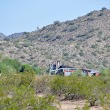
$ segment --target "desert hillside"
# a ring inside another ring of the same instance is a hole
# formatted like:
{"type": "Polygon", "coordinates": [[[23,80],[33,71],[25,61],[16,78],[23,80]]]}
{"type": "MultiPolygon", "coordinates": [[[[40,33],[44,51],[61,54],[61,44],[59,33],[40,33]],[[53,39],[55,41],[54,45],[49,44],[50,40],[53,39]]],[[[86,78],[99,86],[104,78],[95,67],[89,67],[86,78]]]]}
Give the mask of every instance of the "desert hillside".
{"type": "Polygon", "coordinates": [[[41,29],[37,28],[37,30],[30,32],[28,32],[16,33],[6,37],[5,35],[1,34],[0,35],[0,53],[2,53],[12,58],[16,58],[20,60],[20,61],[24,63],[28,63],[35,66],[40,66],[46,68],[51,61],[61,60],[64,64],[78,67],[99,68],[106,67],[110,67],[110,15],[110,10],[105,8],[101,8],[103,9],[97,11],[93,11],[83,16],[73,20],[69,20],[64,22],[56,21],[52,24],[45,26],[41,29]]]}

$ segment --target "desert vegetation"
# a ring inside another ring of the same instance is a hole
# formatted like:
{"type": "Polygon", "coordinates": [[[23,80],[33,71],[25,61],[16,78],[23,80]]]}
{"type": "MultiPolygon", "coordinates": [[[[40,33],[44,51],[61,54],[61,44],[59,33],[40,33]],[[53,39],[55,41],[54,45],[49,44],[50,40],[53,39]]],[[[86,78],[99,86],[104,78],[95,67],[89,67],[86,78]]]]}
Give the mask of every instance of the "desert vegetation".
{"type": "Polygon", "coordinates": [[[0,58],[0,74],[14,74],[22,72],[21,73],[29,72],[33,74],[41,74],[42,72],[40,68],[39,67],[35,67],[28,64],[23,64],[19,61],[17,59],[13,59],[5,56],[4,57],[1,53],[0,58]]]}
{"type": "Polygon", "coordinates": [[[48,67],[50,61],[59,60],[60,60],[65,64],[74,66],[87,67],[91,66],[87,63],[88,61],[92,63],[92,67],[100,69],[101,68],[109,68],[110,66],[110,62],[109,58],[110,54],[110,48],[109,44],[110,40],[110,18],[109,20],[110,14],[110,10],[108,9],[102,9],[98,11],[95,10],[81,17],[78,17],[77,19],[65,21],[66,22],[55,21],[51,24],[43,27],[44,28],[37,28],[37,30],[30,32],[25,32],[17,33],[7,36],[6,36],[1,33],[0,34],[0,53],[2,53],[8,56],[9,57],[17,59],[23,63],[27,63],[33,66],[37,65],[41,67],[46,68],[48,67]]]}
{"type": "Polygon", "coordinates": [[[22,110],[61,110],[61,107],[60,102],[66,100],[78,101],[81,100],[86,100],[85,104],[83,108],[77,108],[75,109],[85,110],[89,110],[91,106],[102,106],[104,110],[109,110],[110,108],[110,69],[105,69],[101,70],[101,75],[97,77],[93,76],[94,77],[85,77],[81,75],[79,76],[77,75],[81,73],[78,71],[70,76],[66,77],[57,75],[55,76],[49,76],[48,74],[40,75],[38,73],[38,68],[36,72],[35,69],[30,66],[25,64],[25,65],[20,64],[18,61],[11,59],[7,58],[3,58],[1,64],[6,65],[4,69],[0,65],[1,69],[0,84],[0,110],[15,110],[13,109],[22,110]],[[40,97],[39,94],[43,94],[40,97]]]}
{"type": "Polygon", "coordinates": [[[88,106],[81,109],[82,110],[87,110],[88,107],[88,109],[92,106],[102,106],[104,110],[109,110],[110,108],[110,77],[106,76],[94,77],[78,77],[73,75],[73,76],[66,77],[60,76],[51,76],[45,75],[37,76],[34,74],[27,72],[23,73],[13,74],[3,74],[0,78],[0,109],[3,110],[15,110],[13,109],[22,110],[58,110],[57,106],[58,108],[59,106],[59,110],[61,109],[60,103],[58,102],[65,100],[71,100],[75,101],[82,100],[86,100],[86,101],[85,105],[88,106]],[[41,97],[38,95],[42,93],[44,95],[41,97]]]}
{"type": "Polygon", "coordinates": [[[110,110],[110,56],[110,44],[109,46],[110,40],[110,10],[105,8],[101,8],[103,9],[99,11],[93,11],[85,15],[74,20],[64,21],[66,22],[55,21],[51,24],[44,27],[31,32],[16,33],[9,36],[5,36],[4,34],[0,33],[0,110],[62,110],[60,102],[68,100],[75,101],[79,101],[83,100],[86,102],[82,108],[76,107],[77,110],[89,110],[93,106],[101,106],[105,110],[110,110]],[[49,63],[57,60],[62,61],[62,63],[71,66],[88,68],[93,69],[91,68],[97,69],[96,68],[100,70],[101,75],[97,77],[85,77],[81,75],[80,70],[70,76],[65,77],[63,76],[50,76],[45,72],[48,67],[49,63]]]}

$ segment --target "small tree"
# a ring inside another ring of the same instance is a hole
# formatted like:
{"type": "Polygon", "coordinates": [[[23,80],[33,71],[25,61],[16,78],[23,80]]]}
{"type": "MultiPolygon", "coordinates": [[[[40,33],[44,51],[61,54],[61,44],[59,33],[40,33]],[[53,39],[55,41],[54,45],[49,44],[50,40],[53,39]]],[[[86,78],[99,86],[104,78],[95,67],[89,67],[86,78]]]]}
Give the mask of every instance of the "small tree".
{"type": "Polygon", "coordinates": [[[102,7],[102,11],[103,11],[107,9],[106,7],[102,7]]]}
{"type": "Polygon", "coordinates": [[[60,21],[54,21],[54,25],[56,25],[60,26],[61,25],[60,21]]]}

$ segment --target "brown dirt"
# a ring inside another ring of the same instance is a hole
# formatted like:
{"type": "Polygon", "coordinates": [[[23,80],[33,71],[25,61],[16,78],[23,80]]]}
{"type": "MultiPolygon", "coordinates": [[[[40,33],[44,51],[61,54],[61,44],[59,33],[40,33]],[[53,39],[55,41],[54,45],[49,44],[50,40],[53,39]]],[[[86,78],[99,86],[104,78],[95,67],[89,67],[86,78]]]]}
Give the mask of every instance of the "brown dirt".
{"type": "MultiPolygon", "coordinates": [[[[83,108],[85,103],[87,102],[83,100],[81,101],[62,101],[60,102],[61,106],[61,109],[59,110],[77,110],[78,108],[82,109],[83,108]]],[[[95,107],[90,107],[90,110],[103,110],[103,108],[99,106],[93,106],[95,107]]]]}
{"type": "MultiPolygon", "coordinates": [[[[86,102],[86,100],[74,101],[67,100],[65,101],[60,101],[60,108],[58,104],[57,106],[55,103],[55,107],[56,105],[59,109],[60,110],[78,110],[78,108],[81,110],[82,110],[82,109],[84,106],[86,102]]],[[[90,107],[90,110],[105,110],[100,106],[92,106],[94,107],[90,107]]],[[[42,94],[37,94],[38,97],[44,97],[44,94],[40,93],[42,94]]],[[[88,103],[88,105],[89,105],[89,104],[88,103]]]]}

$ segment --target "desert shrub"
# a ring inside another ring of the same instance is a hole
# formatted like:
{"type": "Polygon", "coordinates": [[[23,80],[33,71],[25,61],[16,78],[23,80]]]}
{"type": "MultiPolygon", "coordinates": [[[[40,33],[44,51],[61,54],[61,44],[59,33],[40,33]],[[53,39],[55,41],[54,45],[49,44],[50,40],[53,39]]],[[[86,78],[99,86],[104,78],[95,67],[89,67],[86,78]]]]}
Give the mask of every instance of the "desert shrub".
{"type": "Polygon", "coordinates": [[[92,17],[86,19],[89,21],[94,21],[94,18],[92,17]]]}
{"type": "Polygon", "coordinates": [[[16,73],[16,69],[10,65],[7,65],[3,63],[0,63],[0,72],[6,74],[12,74],[16,73]]]}
{"type": "Polygon", "coordinates": [[[25,65],[22,65],[20,72],[25,72],[23,73],[29,72],[27,73],[35,74],[36,73],[33,67],[27,64],[23,64],[25,65]]]}
{"type": "MultiPolygon", "coordinates": [[[[89,104],[85,104],[82,110],[90,110],[89,106],[87,105],[89,104]]],[[[80,109],[79,108],[79,110],[80,110],[80,109]]]]}
{"type": "Polygon", "coordinates": [[[63,53],[64,56],[68,56],[69,54],[66,52],[63,53]]]}
{"type": "Polygon", "coordinates": [[[65,91],[67,87],[66,82],[66,80],[67,82],[66,77],[61,76],[57,76],[55,77],[54,77],[52,81],[50,86],[51,88],[51,92],[56,95],[60,95],[65,93],[67,91],[65,91]]]}
{"type": "Polygon", "coordinates": [[[87,63],[86,66],[86,68],[93,69],[94,67],[94,65],[89,61],[85,62],[87,63]]]}
{"type": "Polygon", "coordinates": [[[24,44],[21,44],[25,47],[27,47],[31,46],[31,42],[24,42],[24,44]]]}
{"type": "Polygon", "coordinates": [[[101,11],[107,10],[107,8],[106,7],[102,7],[101,11]]]}
{"type": "Polygon", "coordinates": [[[107,52],[110,52],[110,48],[107,48],[107,52]]]}
{"type": "Polygon", "coordinates": [[[0,47],[0,51],[1,49],[3,52],[4,48],[2,47],[0,47]]]}
{"type": "Polygon", "coordinates": [[[0,106],[1,107],[3,108],[6,107],[10,108],[11,107],[20,109],[26,107],[36,107],[33,109],[42,109],[39,107],[41,107],[40,105],[42,105],[42,107],[50,107],[50,109],[52,109],[51,106],[52,107],[50,103],[53,101],[54,101],[55,98],[50,96],[46,98],[44,97],[40,99],[38,97],[38,100],[36,99],[35,98],[32,94],[39,93],[45,93],[46,90],[47,92],[47,93],[59,96],[63,94],[65,97],[65,99],[73,100],[86,99],[88,100],[91,106],[95,105],[95,102],[99,99],[102,105],[103,106],[107,108],[109,104],[110,84],[110,77],[86,77],[68,76],[70,77],[55,76],[49,77],[51,76],[41,76],[37,77],[37,79],[31,74],[20,74],[18,75],[8,76],[8,79],[6,75],[3,79],[3,77],[0,77],[0,86],[1,86],[0,90],[0,94],[2,97],[7,96],[11,93],[11,94],[16,93],[16,96],[12,95],[13,96],[12,100],[11,98],[8,98],[2,99],[2,103],[1,101],[2,106],[0,106]],[[36,103],[39,99],[41,103],[40,104],[36,103]],[[22,103],[19,101],[17,100],[21,100],[22,102],[22,103]],[[31,98],[30,99],[30,100],[27,99],[31,98]],[[35,79],[34,81],[32,80],[35,79]],[[25,101],[24,99],[25,96],[25,101]],[[28,103],[29,105],[26,104],[28,103]],[[49,101],[51,102],[48,102],[49,101]]]}
{"type": "Polygon", "coordinates": [[[49,34],[44,35],[43,38],[46,38],[44,39],[49,38],[51,37],[51,34],[47,33],[49,34]]]}
{"type": "Polygon", "coordinates": [[[66,24],[72,25],[76,24],[74,22],[68,21],[67,20],[66,24]]]}
{"type": "Polygon", "coordinates": [[[51,95],[47,96],[45,99],[45,97],[39,98],[37,99],[37,103],[38,103],[36,107],[35,105],[35,109],[38,110],[57,110],[59,109],[52,104],[53,103],[60,104],[57,102],[56,101],[54,96],[49,96],[51,95]],[[40,105],[39,103],[40,100],[40,105]]]}
{"type": "Polygon", "coordinates": [[[7,37],[3,39],[6,41],[10,41],[10,38],[7,37]]]}
{"type": "Polygon", "coordinates": [[[61,39],[63,37],[61,35],[57,35],[56,38],[57,39],[61,39]]]}
{"type": "Polygon", "coordinates": [[[15,45],[16,48],[21,49],[23,48],[21,44],[20,46],[20,44],[16,42],[15,45]]]}
{"type": "Polygon", "coordinates": [[[37,94],[38,93],[43,93],[44,95],[49,94],[51,93],[50,88],[50,83],[53,78],[47,75],[40,75],[42,76],[38,76],[37,75],[36,80],[34,83],[34,88],[37,94]]]}
{"type": "Polygon", "coordinates": [[[75,41],[77,39],[73,38],[69,38],[68,41],[75,41]]]}
{"type": "Polygon", "coordinates": [[[104,41],[108,40],[108,37],[107,36],[103,37],[102,41],[103,40],[104,41]]]}
{"type": "Polygon", "coordinates": [[[0,52],[0,63],[4,58],[3,53],[2,55],[0,52]]]}
{"type": "Polygon", "coordinates": [[[110,108],[110,94],[105,94],[107,95],[103,94],[100,99],[101,101],[101,105],[104,109],[105,110],[109,110],[110,108]]]}
{"type": "Polygon", "coordinates": [[[80,47],[77,43],[75,46],[76,49],[80,49],[80,47]]]}
{"type": "Polygon", "coordinates": [[[60,26],[61,25],[60,21],[54,21],[54,25],[60,26]]]}
{"type": "Polygon", "coordinates": [[[74,75],[72,76],[67,77],[55,76],[53,79],[51,83],[51,92],[56,95],[58,96],[62,96],[63,94],[63,100],[77,100],[84,99],[88,100],[88,101],[90,104],[90,106],[100,105],[101,103],[105,103],[107,98],[108,103],[107,101],[108,104],[109,102],[109,101],[106,96],[108,94],[110,94],[110,78],[106,79],[105,80],[102,76],[100,77],[79,77],[74,75]],[[101,102],[101,98],[103,94],[103,97],[105,97],[104,101],[101,102]]]}
{"type": "Polygon", "coordinates": [[[79,54],[80,56],[84,56],[84,51],[82,50],[80,50],[79,54]]]}
{"type": "MultiPolygon", "coordinates": [[[[5,57],[2,56],[4,55],[0,55],[0,69],[2,73],[13,73],[20,72],[21,68],[21,64],[18,60],[5,57]]],[[[31,67],[31,66],[30,65],[30,67],[31,67]]],[[[32,68],[33,68],[33,67],[32,66],[32,68]]]]}
{"type": "Polygon", "coordinates": [[[107,44],[103,47],[107,48],[110,48],[110,45],[107,44]]]}
{"type": "Polygon", "coordinates": [[[110,108],[110,76],[105,77],[104,75],[102,78],[101,76],[101,79],[103,83],[104,84],[102,89],[101,90],[102,94],[100,96],[100,101],[101,105],[104,109],[105,110],[109,110],[110,108]]]}
{"type": "Polygon", "coordinates": [[[21,59],[25,59],[25,55],[21,55],[20,57],[21,59]]]}
{"type": "Polygon", "coordinates": [[[16,59],[5,58],[2,62],[3,64],[11,66],[16,69],[17,72],[19,72],[21,68],[21,63],[16,59]]]}
{"type": "Polygon", "coordinates": [[[97,42],[101,42],[103,41],[99,39],[98,41],[97,39],[97,42]]]}
{"type": "Polygon", "coordinates": [[[101,35],[104,33],[101,31],[99,31],[98,34],[101,35]]]}
{"type": "Polygon", "coordinates": [[[91,48],[95,49],[99,46],[96,44],[92,45],[91,44],[91,48]]]}
{"type": "Polygon", "coordinates": [[[85,37],[87,35],[83,34],[79,35],[81,34],[77,35],[77,38],[85,37]]]}
{"type": "Polygon", "coordinates": [[[68,30],[68,32],[72,32],[77,30],[77,27],[70,27],[68,30]]]}
{"type": "Polygon", "coordinates": [[[77,99],[81,97],[79,93],[79,89],[81,88],[78,88],[82,86],[79,84],[79,80],[75,80],[78,78],[74,76],[75,77],[58,77],[60,76],[56,77],[52,80],[51,87],[51,89],[52,93],[53,93],[59,96],[64,95],[66,100],[69,99],[70,100],[71,99],[75,100],[73,99],[77,99]]]}
{"type": "Polygon", "coordinates": [[[82,70],[77,70],[70,75],[72,76],[82,76],[83,75],[81,71],[82,70]]]}
{"type": "Polygon", "coordinates": [[[101,12],[98,16],[103,16],[105,14],[101,12]]]}
{"type": "MultiPolygon", "coordinates": [[[[68,77],[60,76],[51,76],[45,75],[37,76],[34,74],[30,74],[33,72],[29,71],[25,71],[26,74],[14,74],[8,75],[10,74],[4,74],[1,76],[0,77],[0,110],[15,110],[13,109],[20,110],[27,110],[31,109],[38,110],[57,110],[57,109],[54,105],[55,102],[56,104],[56,100],[55,96],[56,96],[61,100],[79,100],[83,99],[87,100],[90,104],[90,106],[98,105],[102,105],[106,110],[109,110],[110,108],[110,77],[108,74],[110,72],[110,70],[108,69],[104,69],[101,73],[107,74],[107,75],[102,75],[98,77],[90,77],[84,76],[86,77],[80,76],[79,78],[78,74],[82,72],[80,71],[76,71],[76,75],[66,76],[68,77]],[[37,93],[43,93],[44,95],[44,97],[38,97],[37,93]]],[[[86,104],[83,109],[88,110],[88,106],[86,104]]],[[[29,66],[24,66],[27,68],[31,67],[28,65],[29,66]]]]}
{"type": "Polygon", "coordinates": [[[35,71],[37,75],[39,75],[43,73],[41,68],[37,67],[34,67],[34,71],[35,71]]]}
{"type": "Polygon", "coordinates": [[[104,76],[110,76],[110,69],[106,68],[107,69],[102,69],[101,71],[101,75],[104,76]]]}
{"type": "Polygon", "coordinates": [[[21,64],[18,60],[5,57],[2,55],[1,54],[0,61],[0,69],[1,73],[4,73],[9,74],[19,72],[21,68],[21,64]]]}
{"type": "Polygon", "coordinates": [[[96,52],[92,52],[90,53],[94,56],[97,56],[96,52]]]}
{"type": "Polygon", "coordinates": [[[102,62],[103,66],[106,67],[108,63],[108,60],[104,59],[102,62]]]}
{"type": "Polygon", "coordinates": [[[32,80],[30,81],[30,74],[26,75],[28,74],[19,74],[15,75],[5,75],[1,77],[0,78],[0,88],[1,86],[0,91],[0,110],[22,110],[20,109],[25,110],[31,110],[29,109],[34,110],[57,110],[57,108],[52,104],[57,103],[55,97],[50,95],[48,95],[45,97],[37,97],[35,92],[33,84],[34,78],[31,78],[32,80]]]}

